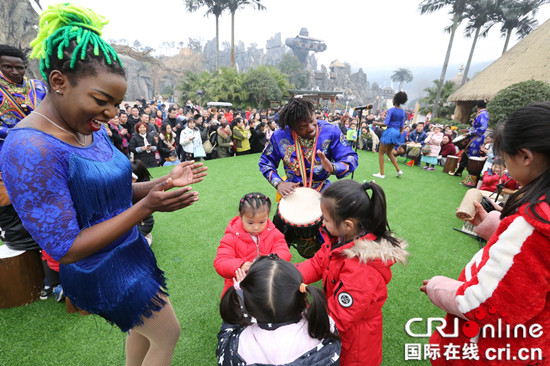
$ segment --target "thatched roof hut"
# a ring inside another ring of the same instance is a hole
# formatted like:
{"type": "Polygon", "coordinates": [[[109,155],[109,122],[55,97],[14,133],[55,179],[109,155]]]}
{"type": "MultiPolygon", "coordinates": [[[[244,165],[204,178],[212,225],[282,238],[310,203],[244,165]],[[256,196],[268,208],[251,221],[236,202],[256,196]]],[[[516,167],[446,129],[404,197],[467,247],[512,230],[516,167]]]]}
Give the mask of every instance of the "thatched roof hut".
{"type": "Polygon", "coordinates": [[[456,101],[455,118],[463,123],[467,123],[471,112],[476,100],[484,99],[489,101],[494,98],[499,91],[516,83],[533,79],[550,83],[550,19],[505,53],[455,92],[449,96],[448,101],[456,101]]]}

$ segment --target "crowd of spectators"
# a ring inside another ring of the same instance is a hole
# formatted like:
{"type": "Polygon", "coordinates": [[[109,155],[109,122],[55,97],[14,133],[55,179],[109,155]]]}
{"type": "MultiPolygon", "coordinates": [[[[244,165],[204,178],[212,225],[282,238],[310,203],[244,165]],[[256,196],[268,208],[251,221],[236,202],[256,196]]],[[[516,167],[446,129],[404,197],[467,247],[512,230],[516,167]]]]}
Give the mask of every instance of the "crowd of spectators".
{"type": "MultiPolygon", "coordinates": [[[[106,127],[114,145],[131,160],[141,160],[148,168],[157,166],[170,165],[175,161],[196,160],[208,160],[252,153],[261,153],[274,131],[279,128],[278,121],[278,109],[218,107],[211,106],[205,107],[195,105],[189,100],[182,106],[153,99],[148,102],[141,97],[133,104],[125,103],[121,108],[119,114],[108,123],[106,127]]],[[[384,111],[357,116],[346,113],[329,114],[327,110],[315,112],[317,118],[338,125],[350,145],[361,150],[377,152],[384,127],[376,126],[375,122],[383,122],[386,116],[384,111]]],[[[396,146],[393,152],[394,156],[405,156],[407,152],[407,144],[414,143],[424,145],[427,136],[433,128],[433,124],[423,122],[413,123],[414,115],[411,111],[407,111],[406,126],[401,137],[402,143],[396,146]]],[[[444,143],[440,153],[455,155],[455,151],[451,141],[456,137],[456,131],[446,125],[443,130],[444,143]]],[[[444,165],[444,159],[439,161],[444,165]]]]}
{"type": "Polygon", "coordinates": [[[183,106],[154,99],[147,102],[142,97],[133,104],[125,103],[120,108],[118,115],[104,125],[115,147],[133,161],[140,160],[149,168],[186,160],[206,160],[261,152],[274,131],[278,128],[278,109],[249,108],[245,110],[226,107],[202,107],[194,104],[189,100],[183,106]]]}

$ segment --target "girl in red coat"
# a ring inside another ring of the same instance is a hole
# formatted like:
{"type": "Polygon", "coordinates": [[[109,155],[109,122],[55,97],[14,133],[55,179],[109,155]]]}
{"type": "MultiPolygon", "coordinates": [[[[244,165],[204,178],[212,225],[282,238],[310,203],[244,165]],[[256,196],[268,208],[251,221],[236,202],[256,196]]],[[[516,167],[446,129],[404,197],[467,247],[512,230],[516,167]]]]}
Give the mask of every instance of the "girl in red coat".
{"type": "Polygon", "coordinates": [[[214,261],[214,266],[219,275],[225,278],[225,285],[222,293],[222,297],[226,290],[234,284],[233,279],[236,270],[240,268],[247,272],[255,259],[275,252],[280,258],[288,261],[292,258],[283,234],[277,229],[268,217],[271,207],[271,200],[262,193],[248,193],[241,198],[239,206],[239,214],[230,220],[218,248],[216,257],[214,261]]]}
{"type": "Polygon", "coordinates": [[[382,307],[387,297],[387,285],[392,277],[390,268],[397,260],[404,263],[407,255],[404,242],[392,236],[387,222],[385,194],[380,186],[369,182],[361,184],[355,181],[347,179],[332,183],[323,193],[321,200],[321,208],[327,233],[323,233],[324,243],[314,257],[297,265],[306,283],[311,283],[322,279],[330,316],[334,319],[342,341],[340,366],[358,365],[364,366],[379,365],[382,361],[382,307]]]}
{"type": "Polygon", "coordinates": [[[516,181],[512,178],[506,170],[504,163],[501,158],[495,158],[491,167],[484,172],[482,180],[478,185],[480,190],[493,192],[497,191],[497,184],[505,184],[504,187],[507,190],[503,193],[510,193],[518,189],[518,185],[516,181]]]}
{"type": "MultiPolygon", "coordinates": [[[[547,365],[550,358],[550,147],[547,140],[550,135],[550,102],[527,105],[513,114],[496,133],[494,149],[503,159],[510,174],[522,187],[508,199],[500,214],[501,222],[485,247],[475,254],[456,280],[442,276],[437,276],[425,281],[421,289],[437,307],[447,312],[445,326],[440,332],[436,330],[430,339],[432,365],[547,365]],[[440,357],[434,357],[438,349],[440,357]]],[[[476,225],[483,224],[482,220],[487,220],[487,213],[478,209],[472,223],[476,225]]]]}

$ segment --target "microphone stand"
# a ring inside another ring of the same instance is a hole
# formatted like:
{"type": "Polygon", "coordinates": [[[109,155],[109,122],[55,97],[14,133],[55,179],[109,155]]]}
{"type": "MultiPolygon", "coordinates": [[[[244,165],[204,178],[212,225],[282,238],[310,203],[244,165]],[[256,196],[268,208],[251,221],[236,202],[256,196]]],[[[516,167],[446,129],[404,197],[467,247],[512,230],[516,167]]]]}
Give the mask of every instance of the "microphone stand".
{"type": "Polygon", "coordinates": [[[497,202],[500,195],[501,195],[502,191],[505,187],[513,178],[511,178],[506,181],[507,182],[497,184],[497,189],[489,196],[491,196],[496,193],[496,196],[494,201],[497,202]]]}
{"type": "MultiPolygon", "coordinates": [[[[359,118],[358,122],[356,126],[356,131],[355,152],[357,154],[358,147],[358,143],[360,136],[360,127],[363,109],[367,109],[367,115],[368,117],[369,111],[372,107],[370,108],[368,107],[372,105],[368,105],[367,107],[357,109],[359,113],[359,118]]],[[[354,174],[355,170],[352,172],[351,179],[353,179],[354,178],[354,174]]]]}

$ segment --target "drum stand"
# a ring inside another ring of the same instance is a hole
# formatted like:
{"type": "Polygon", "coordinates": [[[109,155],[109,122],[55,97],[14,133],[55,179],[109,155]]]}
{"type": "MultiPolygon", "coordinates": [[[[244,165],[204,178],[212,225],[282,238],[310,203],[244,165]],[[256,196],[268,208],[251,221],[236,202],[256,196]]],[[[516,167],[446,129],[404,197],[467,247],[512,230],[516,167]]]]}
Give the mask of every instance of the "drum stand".
{"type": "Polygon", "coordinates": [[[490,196],[490,197],[494,194],[496,193],[496,197],[495,197],[494,201],[497,202],[500,195],[501,195],[502,191],[505,187],[513,178],[511,178],[506,181],[507,182],[497,184],[497,188],[490,196]]]}

